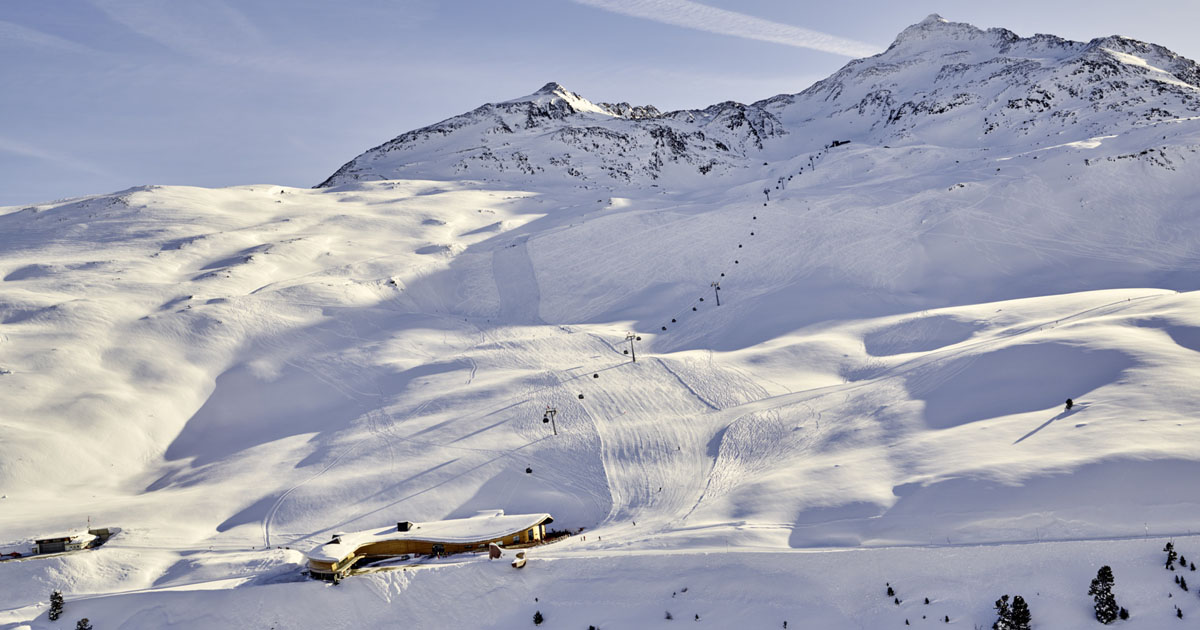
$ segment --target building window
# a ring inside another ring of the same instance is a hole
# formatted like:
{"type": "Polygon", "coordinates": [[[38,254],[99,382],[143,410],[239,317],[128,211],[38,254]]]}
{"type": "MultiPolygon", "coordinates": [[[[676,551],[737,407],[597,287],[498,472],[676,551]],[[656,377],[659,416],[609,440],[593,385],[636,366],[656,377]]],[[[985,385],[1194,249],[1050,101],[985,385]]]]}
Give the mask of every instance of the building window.
{"type": "Polygon", "coordinates": [[[513,536],[513,541],[511,541],[515,544],[520,542],[520,535],[518,534],[513,536]]]}

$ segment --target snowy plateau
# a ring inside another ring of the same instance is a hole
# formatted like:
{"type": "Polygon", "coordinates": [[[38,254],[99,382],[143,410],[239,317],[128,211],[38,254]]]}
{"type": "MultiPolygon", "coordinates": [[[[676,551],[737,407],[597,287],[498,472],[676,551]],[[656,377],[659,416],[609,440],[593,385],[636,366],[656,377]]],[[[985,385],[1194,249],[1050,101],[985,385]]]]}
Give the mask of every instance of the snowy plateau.
{"type": "Polygon", "coordinates": [[[122,530],[99,549],[0,562],[0,630],[63,628],[86,616],[96,628],[527,628],[539,612],[546,628],[991,628],[1000,595],[1022,595],[1038,629],[1098,628],[1088,587],[1100,566],[1111,565],[1126,629],[1195,628],[1200,615],[1200,572],[1165,570],[1167,540],[1191,563],[1200,554],[1200,83],[1200,66],[1160,46],[1114,36],[1079,42],[930,18],[905,29],[883,54],[857,60],[798,94],[685,111],[591,102],[557,84],[399,136],[355,158],[311,190],[260,184],[219,189],[159,185],[0,211],[0,550],[89,523],[122,530]],[[350,576],[337,585],[305,578],[305,554],[341,532],[467,516],[495,507],[511,514],[548,513],[573,536],[530,549],[524,570],[469,553],[350,576]],[[64,593],[64,619],[48,620],[50,592],[64,593]],[[554,406],[557,436],[541,418],[554,406]]]}

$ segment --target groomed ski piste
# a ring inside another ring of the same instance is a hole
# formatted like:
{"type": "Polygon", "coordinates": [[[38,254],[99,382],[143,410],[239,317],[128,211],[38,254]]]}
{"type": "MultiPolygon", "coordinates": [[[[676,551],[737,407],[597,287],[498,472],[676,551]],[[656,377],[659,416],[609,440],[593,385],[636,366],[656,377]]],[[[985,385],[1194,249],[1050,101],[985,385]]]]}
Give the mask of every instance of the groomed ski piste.
{"type": "MultiPolygon", "coordinates": [[[[930,119],[931,132],[887,138],[780,112],[790,132],[708,174],[668,163],[652,180],[611,181],[486,168],[438,178],[436,156],[409,168],[418,177],[360,178],[310,190],[263,185],[216,189],[150,186],[0,212],[0,543],[99,521],[123,531],[99,550],[0,563],[0,629],[48,628],[48,594],[64,591],[66,620],[88,617],[97,628],[528,627],[539,611],[550,628],[644,628],[699,623],[721,628],[990,627],[1000,594],[1023,595],[1039,628],[1085,628],[1095,624],[1087,586],[1101,565],[1113,566],[1117,601],[1133,614],[1123,628],[1176,628],[1200,616],[1200,598],[1163,569],[1167,539],[1186,557],[1200,558],[1200,424],[1196,417],[1200,363],[1200,213],[1200,122],[1189,116],[1085,123],[1077,132],[933,142],[966,133],[962,116],[930,119]],[[352,576],[336,586],[303,578],[304,554],[340,532],[467,516],[493,507],[511,514],[547,512],[575,537],[531,549],[525,570],[472,554],[352,576]],[[547,405],[556,408],[557,435],[541,420],[547,405]]],[[[608,114],[575,104],[580,128],[608,114]]]]}

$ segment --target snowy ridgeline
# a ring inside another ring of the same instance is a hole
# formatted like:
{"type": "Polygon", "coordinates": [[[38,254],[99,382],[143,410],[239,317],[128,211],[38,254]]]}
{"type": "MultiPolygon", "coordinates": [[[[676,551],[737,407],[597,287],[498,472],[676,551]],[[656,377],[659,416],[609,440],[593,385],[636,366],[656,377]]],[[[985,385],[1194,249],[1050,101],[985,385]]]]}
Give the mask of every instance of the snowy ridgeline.
{"type": "Polygon", "coordinates": [[[1094,624],[1088,584],[1108,564],[1134,628],[1161,628],[1200,613],[1200,600],[1162,568],[1164,537],[1200,559],[1194,528],[1200,515],[1196,373],[1200,368],[1200,230],[1196,66],[1160,48],[1114,37],[1083,44],[929,20],[907,30],[885,54],[857,62],[800,94],[685,113],[591,103],[557,86],[407,134],[354,160],[321,189],[148,187],[0,212],[0,544],[97,522],[120,524],[124,533],[97,551],[0,563],[0,628],[45,627],[49,592],[65,592],[67,620],[87,616],[99,627],[298,627],[355,617],[368,627],[405,617],[415,627],[524,627],[539,610],[550,627],[646,627],[667,621],[734,626],[852,628],[931,624],[990,627],[1000,595],[1021,595],[1041,628],[1094,624]],[[414,569],[355,575],[336,588],[299,580],[304,553],[340,533],[472,515],[489,508],[553,515],[555,527],[583,533],[533,551],[524,571],[471,555],[414,569]],[[1042,109],[1017,95],[1053,89],[1042,109]]]}
{"type": "MultiPolygon", "coordinates": [[[[784,94],[747,105],[730,101],[699,109],[660,113],[654,106],[593,103],[553,82],[529,96],[482,106],[470,112],[401,135],[356,157],[319,185],[323,187],[390,179],[475,179],[538,183],[569,181],[590,186],[721,187],[716,176],[755,169],[765,160],[788,160],[801,153],[820,158],[821,148],[847,141],[872,145],[909,146],[928,144],[944,147],[999,150],[1009,154],[1145,128],[1161,129],[1168,140],[1175,123],[1200,117],[1200,66],[1160,46],[1116,36],[1078,43],[1046,34],[1023,38],[1001,27],[984,31],[968,24],[948,22],[935,15],[903,31],[884,53],[855,61],[798,94],[784,94]]],[[[1157,140],[1137,149],[1159,150],[1157,140]]],[[[1171,157],[1155,155],[1166,166],[1171,157]]]]}

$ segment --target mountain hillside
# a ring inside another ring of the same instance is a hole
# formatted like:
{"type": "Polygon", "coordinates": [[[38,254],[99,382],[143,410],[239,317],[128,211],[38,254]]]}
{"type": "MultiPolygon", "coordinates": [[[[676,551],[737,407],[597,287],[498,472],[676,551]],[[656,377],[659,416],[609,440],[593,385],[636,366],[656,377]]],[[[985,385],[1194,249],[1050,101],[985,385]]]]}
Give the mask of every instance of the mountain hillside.
{"type": "Polygon", "coordinates": [[[1101,564],[1112,565],[1130,628],[1172,628],[1200,613],[1200,598],[1173,583],[1160,550],[1169,538],[1191,559],[1200,555],[1198,494],[1200,345],[1200,122],[1196,64],[1157,46],[1112,36],[1083,43],[928,19],[903,31],[891,47],[795,94],[679,112],[588,101],[557,84],[404,134],[355,158],[313,190],[261,185],[215,189],[151,186],[0,211],[0,552],[25,549],[33,538],[90,523],[122,528],[97,551],[0,562],[0,630],[48,628],[47,594],[64,590],[71,618],[89,616],[97,628],[266,627],[524,627],[539,610],[550,627],[648,627],[674,619],[733,627],[988,626],[1001,593],[1027,596],[1039,627],[1084,628],[1094,623],[1086,588],[1101,564]],[[473,515],[484,509],[550,514],[569,539],[533,549],[523,571],[468,554],[369,571],[335,586],[304,579],[303,554],[342,532],[473,515]]]}

